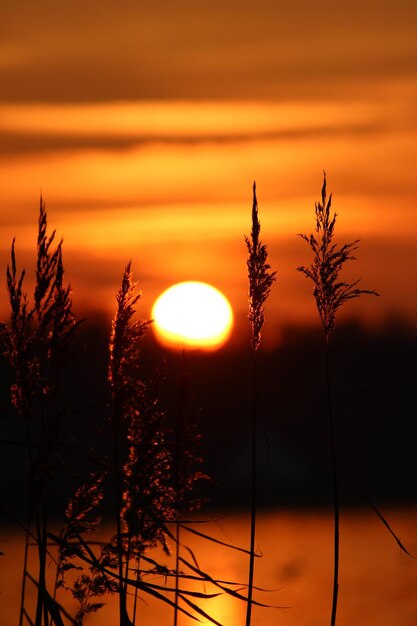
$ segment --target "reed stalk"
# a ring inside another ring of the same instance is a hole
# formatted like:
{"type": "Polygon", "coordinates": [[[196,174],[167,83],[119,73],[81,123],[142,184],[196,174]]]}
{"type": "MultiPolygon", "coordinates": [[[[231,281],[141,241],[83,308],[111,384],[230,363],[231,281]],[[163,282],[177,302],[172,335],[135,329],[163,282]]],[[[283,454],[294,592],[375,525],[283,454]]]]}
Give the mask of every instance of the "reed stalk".
{"type": "Polygon", "coordinates": [[[116,547],[118,575],[119,619],[120,626],[128,626],[132,624],[127,612],[127,578],[124,571],[128,568],[129,556],[125,551],[123,539],[125,532],[123,517],[123,483],[124,461],[121,457],[120,449],[126,436],[126,432],[138,409],[137,404],[142,391],[142,385],[136,378],[137,367],[138,347],[137,343],[146,331],[148,323],[142,320],[134,322],[133,318],[135,311],[134,307],[141,294],[135,294],[130,262],[124,272],[121,286],[117,294],[117,309],[112,324],[112,331],[110,341],[110,355],[108,375],[112,398],[111,413],[111,420],[113,435],[113,451],[115,495],[116,547]]]}
{"type": "Polygon", "coordinates": [[[55,232],[47,235],[47,215],[45,205],[41,196],[38,227],[36,276],[33,304],[29,305],[27,294],[23,290],[25,271],[18,274],[17,270],[14,240],[11,249],[11,262],[7,269],[7,286],[11,310],[10,323],[3,330],[5,341],[5,355],[15,373],[15,381],[11,389],[12,404],[24,422],[26,432],[29,466],[29,509],[26,533],[26,544],[34,522],[38,555],[38,574],[36,579],[28,574],[28,545],[25,549],[23,566],[19,624],[23,623],[23,616],[29,619],[25,606],[26,578],[31,579],[38,589],[34,621],[35,626],[49,626],[49,617],[58,610],[48,593],[46,575],[48,520],[48,488],[55,469],[51,458],[57,450],[61,429],[62,413],[53,408],[62,369],[65,363],[74,334],[79,324],[72,312],[71,290],[63,282],[62,240],[54,247],[55,232]]]}
{"type": "Polygon", "coordinates": [[[260,231],[260,222],[258,216],[258,207],[256,193],[256,185],[254,182],[253,187],[252,220],[251,238],[244,236],[249,255],[247,261],[249,285],[249,318],[251,334],[252,389],[251,436],[251,495],[250,518],[250,538],[247,607],[246,614],[246,626],[250,626],[253,600],[256,527],[257,501],[257,437],[258,403],[259,397],[257,375],[257,354],[261,341],[261,333],[264,323],[264,310],[263,306],[270,292],[271,287],[276,278],[276,272],[272,272],[270,266],[267,262],[267,248],[259,239],[260,231]]]}
{"type": "Polygon", "coordinates": [[[339,531],[340,509],[339,486],[339,474],[337,458],[337,454],[334,419],[332,401],[329,368],[329,356],[328,343],[325,338],[324,351],[325,373],[325,384],[327,400],[328,419],[331,455],[331,464],[333,480],[333,502],[334,524],[334,549],[333,586],[332,599],[331,622],[331,626],[336,625],[336,618],[339,584],[339,531]]]}
{"type": "Polygon", "coordinates": [[[351,283],[339,280],[339,275],[347,261],[354,260],[353,252],[358,248],[359,239],[339,246],[333,242],[337,213],[331,214],[332,194],[327,198],[327,185],[326,176],[324,172],[321,200],[315,204],[316,227],[313,235],[298,234],[302,239],[306,241],[313,253],[313,259],[310,267],[300,266],[296,268],[314,283],[313,294],[322,324],[324,333],[324,373],[327,403],[333,489],[334,533],[332,606],[330,622],[331,626],[335,626],[336,622],[339,585],[339,530],[340,508],[339,479],[337,447],[329,370],[329,345],[331,334],[334,329],[336,313],[343,304],[364,294],[379,295],[375,291],[358,288],[359,279],[351,283]]]}

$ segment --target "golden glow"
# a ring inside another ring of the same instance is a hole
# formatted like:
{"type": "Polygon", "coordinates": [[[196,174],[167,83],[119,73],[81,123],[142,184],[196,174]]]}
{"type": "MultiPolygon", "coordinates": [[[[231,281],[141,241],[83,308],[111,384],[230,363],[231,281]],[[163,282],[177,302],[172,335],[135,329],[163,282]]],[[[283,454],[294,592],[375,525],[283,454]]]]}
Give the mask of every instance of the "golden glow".
{"type": "MultiPolygon", "coordinates": [[[[415,323],[417,316],[417,298],[410,297],[407,280],[399,283],[396,277],[417,272],[416,240],[417,236],[415,164],[417,157],[417,126],[409,123],[417,90],[402,83],[401,92],[386,90],[381,109],[379,101],[353,99],[348,103],[304,100],[289,103],[203,102],[118,103],[105,105],[0,104],[0,129],[6,130],[6,146],[0,153],[0,182],[3,204],[0,219],[3,245],[0,250],[1,267],[10,261],[9,248],[14,237],[20,265],[28,270],[25,284],[29,292],[33,289],[31,265],[36,245],[36,225],[40,190],[46,201],[50,226],[64,237],[64,256],[67,279],[72,283],[75,308],[112,310],[121,268],[132,257],[144,295],[145,315],[164,286],[188,279],[191,267],[195,276],[227,293],[236,318],[247,318],[246,250],[242,236],[250,230],[251,184],[256,177],[263,239],[267,244],[271,266],[280,272],[280,289],[273,290],[268,301],[265,346],[271,331],[288,320],[298,323],[317,318],[310,292],[294,268],[308,261],[308,252],[295,235],[314,228],[314,202],[319,198],[323,166],[327,169],[329,190],[334,193],[334,207],[340,216],[337,225],[337,241],[362,239],[357,264],[349,266],[350,280],[362,275],[364,285],[385,294],[377,304],[371,297],[345,310],[364,318],[399,311],[415,323]],[[384,272],[389,232],[390,272],[384,272]],[[395,220],[391,208],[401,194],[395,220]]],[[[4,283],[0,283],[0,320],[8,316],[7,295],[4,283]]]]}
{"type": "MultiPolygon", "coordinates": [[[[250,233],[251,185],[256,179],[263,241],[268,245],[269,262],[281,279],[268,300],[266,332],[282,323],[307,323],[316,313],[310,291],[295,268],[309,259],[307,249],[295,235],[314,228],[314,204],[320,197],[323,168],[339,215],[336,235],[338,242],[362,239],[357,264],[349,265],[347,281],[363,276],[363,286],[373,288],[385,296],[377,301],[365,298],[345,310],[361,317],[368,311],[403,315],[417,325],[417,294],[410,288],[417,270],[417,123],[416,108],[417,2],[382,3],[377,15],[372,4],[354,0],[329,13],[323,1],[313,13],[307,0],[300,3],[266,2],[263,10],[248,0],[237,3],[163,2],[165,20],[161,20],[160,3],[128,2],[123,12],[115,4],[93,2],[80,3],[82,15],[62,3],[63,10],[48,11],[50,3],[8,2],[3,2],[2,23],[6,24],[0,42],[0,69],[7,89],[0,99],[0,187],[2,192],[0,270],[10,261],[10,243],[15,236],[19,264],[27,269],[26,289],[32,289],[39,191],[45,198],[50,226],[63,235],[66,276],[73,286],[75,306],[112,311],[121,271],[131,257],[143,292],[146,317],[163,286],[189,279],[189,269],[204,282],[218,285],[230,298],[236,320],[247,316],[246,249],[242,235],[250,233]]],[[[4,280],[0,282],[0,321],[9,313],[4,280]]]]}
{"type": "Polygon", "coordinates": [[[152,317],[155,322],[155,328],[158,339],[167,346],[177,346],[208,349],[216,349],[222,346],[229,337],[233,321],[233,314],[230,304],[223,294],[215,288],[205,283],[193,281],[188,281],[174,285],[161,294],[156,301],[152,309],[152,317]]]}
{"type": "MultiPolygon", "coordinates": [[[[146,137],[187,137],[212,138],[213,132],[218,136],[232,137],[295,131],[321,129],[325,119],[327,125],[337,126],[362,123],[374,118],[377,112],[370,102],[341,103],[316,101],[302,102],[261,102],[244,100],[237,105],[229,101],[206,102],[171,101],[167,104],[159,101],[88,104],[0,104],[0,129],[8,132],[66,136],[70,135],[89,136],[97,135],[123,137],[135,136],[146,137]],[[309,116],[305,117],[305,109],[308,104],[309,116]]],[[[384,103],[379,103],[379,114],[384,103]]]]}

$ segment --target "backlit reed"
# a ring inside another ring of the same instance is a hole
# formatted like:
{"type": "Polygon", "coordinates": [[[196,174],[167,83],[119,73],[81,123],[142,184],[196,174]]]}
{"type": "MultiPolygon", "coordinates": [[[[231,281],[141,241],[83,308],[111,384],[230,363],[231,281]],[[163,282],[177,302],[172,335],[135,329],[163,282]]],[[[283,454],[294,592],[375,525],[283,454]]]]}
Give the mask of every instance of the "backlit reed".
{"type": "Polygon", "coordinates": [[[276,277],[276,272],[272,272],[267,260],[267,247],[259,240],[261,228],[258,213],[258,206],[256,194],[256,185],[254,182],[253,187],[252,221],[251,237],[244,236],[248,252],[247,264],[249,285],[249,320],[251,333],[252,367],[252,406],[251,429],[251,511],[250,534],[250,546],[246,626],[250,626],[251,622],[254,573],[257,500],[257,426],[258,402],[258,387],[256,365],[256,355],[261,343],[261,333],[264,323],[264,310],[263,306],[270,292],[271,287],[276,277]]]}
{"type": "Polygon", "coordinates": [[[333,240],[334,236],[337,214],[331,214],[332,194],[327,198],[326,179],[325,173],[321,195],[321,200],[315,204],[315,211],[316,223],[315,233],[310,235],[300,234],[301,238],[307,242],[313,254],[313,259],[309,267],[301,266],[296,268],[313,282],[313,294],[324,331],[325,381],[327,400],[333,480],[334,530],[334,557],[331,626],[335,626],[336,620],[339,583],[339,510],[340,506],[338,461],[329,373],[329,355],[328,348],[330,337],[335,325],[336,313],[344,303],[363,294],[379,295],[374,291],[358,288],[359,280],[349,283],[340,279],[339,275],[347,261],[354,260],[353,252],[358,248],[359,239],[339,246],[333,240]]]}

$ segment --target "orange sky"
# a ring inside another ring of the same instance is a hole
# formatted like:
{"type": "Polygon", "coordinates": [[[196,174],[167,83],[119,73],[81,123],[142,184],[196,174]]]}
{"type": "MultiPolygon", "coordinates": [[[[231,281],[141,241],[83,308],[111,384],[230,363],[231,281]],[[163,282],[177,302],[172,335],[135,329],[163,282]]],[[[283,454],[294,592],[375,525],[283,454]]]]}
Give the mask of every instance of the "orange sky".
{"type": "MultiPolygon", "coordinates": [[[[337,230],[340,240],[362,238],[358,258],[347,277],[363,277],[363,286],[378,290],[384,297],[349,303],[346,313],[380,320],[386,314],[400,314],[417,320],[417,174],[417,4],[410,1],[348,2],[273,1],[181,2],[136,3],[34,3],[27,0],[0,7],[0,264],[5,267],[11,240],[16,235],[19,262],[31,268],[40,189],[46,200],[50,225],[64,236],[64,259],[77,307],[111,310],[124,265],[132,257],[135,275],[143,289],[143,315],[148,314],[156,296],[176,280],[201,280],[213,283],[228,296],[239,315],[247,307],[244,234],[250,233],[251,183],[257,181],[263,240],[268,244],[271,264],[279,275],[268,305],[269,334],[277,335],[282,321],[315,319],[310,285],[294,268],[309,261],[308,250],[295,235],[314,228],[314,202],[319,198],[324,168],[339,216],[337,230]]],[[[6,317],[5,289],[1,287],[0,315],[6,317]]]]}

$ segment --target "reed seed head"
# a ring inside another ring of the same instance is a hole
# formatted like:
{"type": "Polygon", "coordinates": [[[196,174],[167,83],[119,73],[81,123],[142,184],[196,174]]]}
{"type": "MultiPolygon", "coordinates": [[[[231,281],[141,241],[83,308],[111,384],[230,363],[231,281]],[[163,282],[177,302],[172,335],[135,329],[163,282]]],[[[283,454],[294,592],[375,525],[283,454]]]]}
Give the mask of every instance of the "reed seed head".
{"type": "Polygon", "coordinates": [[[272,272],[270,266],[267,262],[267,248],[259,239],[261,227],[258,215],[258,207],[256,193],[256,184],[254,181],[253,188],[252,221],[251,237],[244,236],[249,254],[247,261],[249,284],[249,319],[252,333],[251,344],[254,352],[259,348],[261,340],[261,332],[264,322],[264,310],[263,305],[269,295],[271,287],[276,278],[276,271],[272,272]]]}
{"type": "Polygon", "coordinates": [[[119,430],[123,422],[127,423],[133,418],[137,408],[138,397],[142,394],[143,386],[138,375],[139,361],[139,342],[146,332],[150,322],[142,319],[133,322],[135,311],[135,305],[140,300],[141,293],[136,291],[136,284],[133,280],[130,261],[126,266],[123,276],[121,286],[116,296],[117,304],[117,310],[112,322],[112,328],[109,347],[110,355],[108,375],[112,396],[112,417],[114,429],[119,430]]]}
{"type": "Polygon", "coordinates": [[[324,329],[326,343],[328,342],[335,325],[335,317],[338,310],[344,303],[363,294],[379,295],[376,291],[358,288],[359,279],[351,283],[339,280],[339,275],[346,262],[357,258],[352,254],[358,247],[359,239],[339,246],[333,242],[337,213],[331,213],[332,194],[327,198],[327,186],[326,176],[324,172],[321,200],[315,204],[316,227],[313,235],[299,234],[299,236],[307,242],[313,253],[313,259],[310,266],[300,266],[296,269],[306,275],[314,284],[313,294],[324,329]]]}

